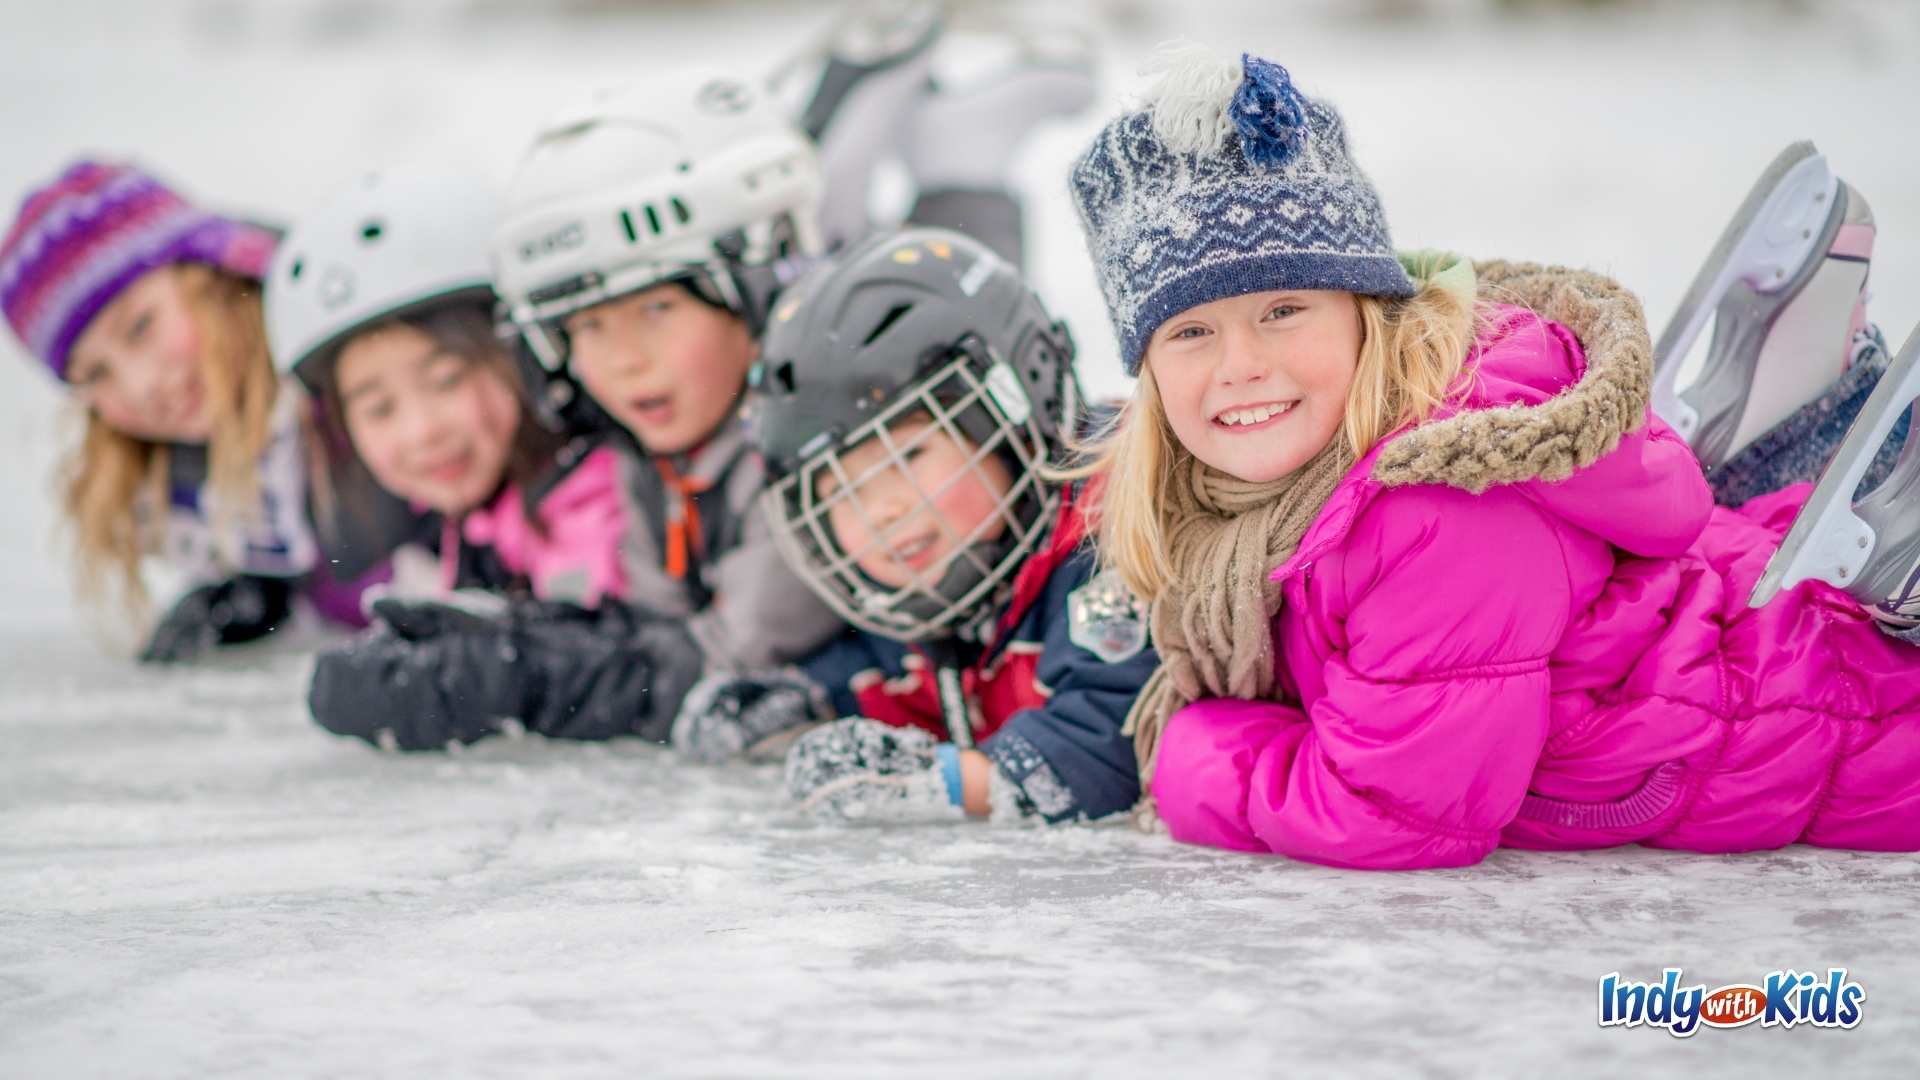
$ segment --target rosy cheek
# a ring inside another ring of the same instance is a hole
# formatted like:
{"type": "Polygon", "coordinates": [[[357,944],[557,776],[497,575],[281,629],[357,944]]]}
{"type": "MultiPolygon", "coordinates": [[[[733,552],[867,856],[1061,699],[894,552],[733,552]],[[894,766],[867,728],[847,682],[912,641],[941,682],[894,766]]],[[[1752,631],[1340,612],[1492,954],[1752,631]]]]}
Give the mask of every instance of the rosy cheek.
{"type": "Polygon", "coordinates": [[[96,397],[93,408],[108,425],[135,438],[148,438],[150,415],[144,401],[139,397],[122,388],[117,387],[96,397]]]}
{"type": "Polygon", "coordinates": [[[518,402],[512,391],[502,385],[492,385],[482,405],[484,426],[492,435],[497,447],[503,447],[510,442],[519,421],[518,402]]]}
{"type": "Polygon", "coordinates": [[[866,532],[860,525],[856,514],[846,510],[837,509],[830,514],[829,525],[836,541],[844,551],[863,560],[870,558],[870,553],[865,551],[868,539],[866,532]]]}
{"type": "Polygon", "coordinates": [[[93,410],[107,426],[123,433],[131,433],[136,427],[137,415],[116,398],[104,396],[96,397],[92,405],[93,410]]]}
{"type": "Polygon", "coordinates": [[[369,468],[384,485],[404,495],[411,493],[406,490],[410,485],[410,478],[405,470],[402,449],[396,440],[389,438],[367,439],[363,444],[363,457],[369,468]]]}
{"type": "Polygon", "coordinates": [[[181,311],[172,318],[165,341],[165,351],[169,361],[178,368],[184,368],[197,375],[201,360],[201,336],[197,322],[181,311]]]}
{"type": "Polygon", "coordinates": [[[993,531],[990,523],[994,516],[995,497],[992,491],[982,479],[975,477],[969,486],[971,494],[966,516],[962,524],[964,528],[962,535],[968,535],[986,523],[990,526],[982,532],[982,538],[993,531]]]}

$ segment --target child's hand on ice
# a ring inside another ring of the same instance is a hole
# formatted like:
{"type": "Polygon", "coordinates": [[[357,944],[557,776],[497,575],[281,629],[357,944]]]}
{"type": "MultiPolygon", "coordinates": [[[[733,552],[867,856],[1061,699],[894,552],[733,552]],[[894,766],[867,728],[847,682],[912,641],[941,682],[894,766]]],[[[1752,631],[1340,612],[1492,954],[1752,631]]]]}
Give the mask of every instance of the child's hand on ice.
{"type": "Polygon", "coordinates": [[[959,802],[960,768],[955,748],[940,743],[920,729],[896,727],[865,718],[839,720],[814,730],[797,740],[787,756],[785,770],[788,792],[809,813],[829,820],[898,822],[959,820],[966,815],[959,802]]]}
{"type": "Polygon", "coordinates": [[[710,765],[740,757],[775,761],[797,737],[817,724],[832,720],[832,711],[823,690],[795,670],[786,670],[749,673],[718,673],[703,678],[688,693],[674,721],[669,741],[677,753],[688,759],[710,765]]]}
{"type": "Polygon", "coordinates": [[[159,621],[139,656],[142,663],[173,663],[189,660],[219,645],[242,643],[266,636],[290,618],[293,584],[283,579],[242,575],[227,581],[198,587],[183,595],[159,621]]]}
{"type": "Polygon", "coordinates": [[[556,601],[521,600],[488,615],[443,602],[384,599],[374,604],[375,624],[364,636],[318,656],[308,702],[316,721],[331,731],[406,750],[438,749],[450,742],[470,742],[504,730],[506,718],[528,731],[554,738],[601,739],[632,735],[663,742],[682,699],[705,665],[697,645],[679,622],[609,601],[594,610],[556,601]]]}

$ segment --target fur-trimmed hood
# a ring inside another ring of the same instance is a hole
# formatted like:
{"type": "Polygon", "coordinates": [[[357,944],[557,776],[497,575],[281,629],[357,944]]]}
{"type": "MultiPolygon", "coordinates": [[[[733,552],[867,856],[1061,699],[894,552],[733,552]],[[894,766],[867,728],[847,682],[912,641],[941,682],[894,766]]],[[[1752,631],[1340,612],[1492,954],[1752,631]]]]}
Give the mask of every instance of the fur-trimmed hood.
{"type": "Polygon", "coordinates": [[[1341,541],[1357,515],[1372,500],[1391,490],[1437,484],[1477,495],[1499,485],[1515,487],[1544,510],[1625,550],[1648,556],[1671,556],[1687,549],[1705,526],[1707,504],[1683,495],[1703,486],[1697,464],[1680,439],[1649,412],[1652,365],[1650,340],[1638,298],[1617,283],[1595,272],[1491,260],[1473,264],[1484,324],[1448,407],[1414,428],[1390,436],[1363,458],[1325,505],[1296,552],[1273,576],[1282,579],[1341,541]]]}
{"type": "MultiPolygon", "coordinates": [[[[1652,381],[1652,347],[1641,305],[1632,293],[1611,279],[1589,271],[1490,260],[1474,264],[1478,297],[1487,302],[1524,308],[1571,331],[1585,353],[1585,368],[1575,383],[1543,401],[1519,400],[1510,404],[1474,406],[1473,398],[1486,396],[1470,392],[1465,408],[1392,439],[1379,454],[1371,475],[1385,487],[1437,483],[1476,493],[1497,484],[1564,480],[1614,450],[1623,436],[1645,423],[1652,381]]],[[[1531,332],[1497,316],[1493,332],[1531,332]]],[[[1480,351],[1484,356],[1493,342],[1483,335],[1480,351]]],[[[1475,376],[1471,360],[1467,377],[1475,376]]]]}

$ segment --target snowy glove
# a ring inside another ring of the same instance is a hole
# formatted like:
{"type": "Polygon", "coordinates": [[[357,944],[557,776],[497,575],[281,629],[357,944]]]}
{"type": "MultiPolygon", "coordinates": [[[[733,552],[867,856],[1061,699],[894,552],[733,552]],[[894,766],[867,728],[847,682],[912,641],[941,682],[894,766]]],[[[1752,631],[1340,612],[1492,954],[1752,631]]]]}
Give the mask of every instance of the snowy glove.
{"type": "Polygon", "coordinates": [[[543,601],[517,602],[500,615],[485,615],[442,603],[385,599],[374,604],[375,627],[355,642],[319,656],[308,701],[316,721],[331,731],[406,750],[435,749],[452,742],[471,742],[502,729],[509,719],[532,731],[556,738],[601,739],[631,734],[663,741],[679,703],[704,666],[700,651],[680,624],[613,603],[594,609],[543,601]]]}
{"type": "Polygon", "coordinates": [[[923,730],[891,726],[867,718],[841,719],[799,737],[786,757],[785,775],[788,792],[810,814],[828,820],[892,822],[945,821],[964,819],[957,749],[950,744],[941,744],[923,730]]]}
{"type": "Polygon", "coordinates": [[[241,575],[227,581],[198,587],[184,594],[157,624],[139,658],[142,663],[170,663],[186,660],[218,645],[243,643],[264,637],[286,621],[290,615],[294,584],[287,579],[241,575]]]}
{"type": "Polygon", "coordinates": [[[702,679],[687,695],[672,726],[671,745],[683,757],[706,764],[716,764],[736,758],[777,759],[790,743],[812,725],[832,720],[834,714],[823,690],[796,670],[787,670],[752,673],[718,673],[702,679]]]}

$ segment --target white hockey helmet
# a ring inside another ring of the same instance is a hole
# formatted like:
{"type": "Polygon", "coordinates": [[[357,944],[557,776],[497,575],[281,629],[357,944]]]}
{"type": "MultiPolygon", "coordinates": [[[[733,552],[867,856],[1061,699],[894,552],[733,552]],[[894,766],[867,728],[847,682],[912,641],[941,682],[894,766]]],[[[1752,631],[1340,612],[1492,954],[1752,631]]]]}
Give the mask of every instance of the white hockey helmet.
{"type": "Polygon", "coordinates": [[[329,354],[346,337],[373,322],[455,299],[491,306],[493,301],[487,237],[500,207],[495,186],[477,171],[459,171],[442,166],[402,168],[365,175],[299,220],[277,249],[264,286],[265,319],[270,348],[280,371],[293,373],[310,383],[317,375],[316,359],[329,354]]]}
{"type": "Polygon", "coordinates": [[[493,239],[494,281],[508,314],[543,365],[558,370],[568,350],[557,323],[571,312],[667,281],[689,281],[753,322],[764,297],[749,296],[739,271],[791,255],[815,255],[822,249],[817,218],[823,183],[816,149],[776,101],[749,81],[711,69],[689,69],[603,92],[557,115],[538,132],[509,186],[505,209],[493,239]]]}

